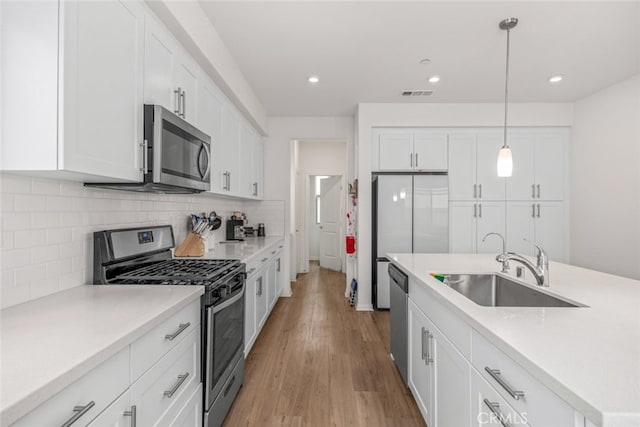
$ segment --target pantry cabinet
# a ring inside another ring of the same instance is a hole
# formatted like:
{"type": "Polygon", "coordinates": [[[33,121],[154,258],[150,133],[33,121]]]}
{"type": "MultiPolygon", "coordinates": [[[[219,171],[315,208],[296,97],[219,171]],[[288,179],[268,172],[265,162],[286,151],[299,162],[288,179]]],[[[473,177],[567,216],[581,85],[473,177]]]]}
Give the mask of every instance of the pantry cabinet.
{"type": "Polygon", "coordinates": [[[450,201],[449,206],[449,249],[451,253],[499,253],[503,250],[500,239],[492,238],[482,241],[483,237],[490,232],[496,232],[505,235],[505,203],[493,201],[479,203],[464,201],[450,201]]]}
{"type": "Polygon", "coordinates": [[[449,133],[449,184],[450,200],[485,200],[489,201],[504,200],[505,196],[505,178],[497,177],[497,158],[499,149],[502,144],[501,133],[495,130],[475,131],[457,131],[449,133]]]}
{"type": "Polygon", "coordinates": [[[564,176],[566,169],[565,151],[569,132],[565,129],[516,129],[509,132],[509,144],[511,148],[514,161],[514,167],[512,176],[506,180],[506,200],[564,200],[564,176]]]}
{"type": "Polygon", "coordinates": [[[3,70],[2,90],[4,107],[2,111],[3,133],[1,169],[5,171],[45,172],[56,177],[90,181],[138,181],[142,179],[143,93],[143,67],[145,12],[143,3],[134,1],[92,2],[73,1],[65,2],[1,2],[1,13],[3,40],[2,58],[3,70]]]}
{"type": "Polygon", "coordinates": [[[536,252],[531,242],[535,242],[545,250],[552,261],[564,262],[566,258],[566,250],[565,246],[566,238],[564,203],[560,202],[549,201],[537,202],[514,202],[510,201],[506,203],[507,214],[506,233],[508,250],[523,254],[534,256],[536,252]]]}

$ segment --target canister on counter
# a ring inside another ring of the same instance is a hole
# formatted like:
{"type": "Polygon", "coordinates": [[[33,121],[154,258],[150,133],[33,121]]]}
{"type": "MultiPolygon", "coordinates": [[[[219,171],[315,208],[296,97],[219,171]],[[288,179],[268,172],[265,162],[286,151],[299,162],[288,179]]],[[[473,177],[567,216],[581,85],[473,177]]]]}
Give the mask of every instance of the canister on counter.
{"type": "Polygon", "coordinates": [[[265,235],[265,228],[264,223],[259,223],[258,226],[258,237],[264,237],[265,235]]]}

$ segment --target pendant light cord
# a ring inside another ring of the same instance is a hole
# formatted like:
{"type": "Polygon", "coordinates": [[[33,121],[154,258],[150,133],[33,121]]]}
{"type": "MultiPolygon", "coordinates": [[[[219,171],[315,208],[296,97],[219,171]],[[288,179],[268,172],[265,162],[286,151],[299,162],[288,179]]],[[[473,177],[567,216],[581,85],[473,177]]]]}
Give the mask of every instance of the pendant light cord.
{"type": "Polygon", "coordinates": [[[504,126],[504,139],[503,148],[508,147],[507,142],[507,126],[508,104],[508,91],[509,69],[509,57],[510,35],[510,30],[508,27],[507,32],[507,39],[506,62],[506,67],[505,90],[505,100],[504,105],[505,103],[504,126]]]}

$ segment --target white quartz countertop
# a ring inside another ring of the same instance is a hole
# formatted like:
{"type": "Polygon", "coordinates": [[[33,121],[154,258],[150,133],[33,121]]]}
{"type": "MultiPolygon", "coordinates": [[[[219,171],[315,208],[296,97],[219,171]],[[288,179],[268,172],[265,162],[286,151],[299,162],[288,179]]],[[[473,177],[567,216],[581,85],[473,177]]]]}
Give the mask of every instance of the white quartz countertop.
{"type": "Polygon", "coordinates": [[[203,295],[204,287],[195,286],[118,285],[100,286],[87,285],[74,288],[9,308],[0,311],[1,365],[0,424],[9,425],[87,373],[188,304],[203,295]]]}
{"type": "Polygon", "coordinates": [[[279,243],[283,243],[285,239],[281,236],[268,236],[264,237],[251,237],[241,241],[218,242],[213,249],[206,252],[204,256],[200,257],[189,257],[195,259],[199,258],[206,259],[236,259],[246,263],[251,261],[255,256],[279,243]]]}
{"type": "MultiPolygon", "coordinates": [[[[577,308],[495,307],[480,306],[433,278],[429,273],[484,273],[499,272],[501,265],[495,261],[495,255],[435,254],[389,254],[388,257],[422,285],[440,302],[446,305],[472,327],[531,373],[574,408],[598,426],[633,427],[640,426],[640,281],[634,280],[554,262],[550,263],[550,287],[543,290],[589,306],[577,308]]],[[[531,273],[527,271],[527,283],[534,283],[531,273]]]]}

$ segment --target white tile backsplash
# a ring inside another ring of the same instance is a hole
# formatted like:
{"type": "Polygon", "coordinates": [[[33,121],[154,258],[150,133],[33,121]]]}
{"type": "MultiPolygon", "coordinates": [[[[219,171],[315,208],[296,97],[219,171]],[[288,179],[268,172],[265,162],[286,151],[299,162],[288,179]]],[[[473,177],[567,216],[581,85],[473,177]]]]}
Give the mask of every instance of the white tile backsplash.
{"type": "MultiPolygon", "coordinates": [[[[284,235],[285,201],[245,201],[208,195],[168,195],[107,190],[88,188],[77,182],[0,173],[0,210],[2,228],[0,234],[0,307],[4,308],[83,284],[92,283],[93,255],[93,232],[99,230],[162,224],[173,225],[177,245],[181,243],[188,233],[188,214],[192,212],[208,212],[215,210],[221,217],[228,218],[234,210],[247,212],[248,226],[264,223],[268,235],[284,235]]],[[[215,242],[226,240],[224,221],[223,226],[214,232],[215,242]]]]}

